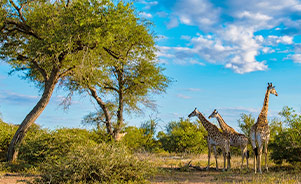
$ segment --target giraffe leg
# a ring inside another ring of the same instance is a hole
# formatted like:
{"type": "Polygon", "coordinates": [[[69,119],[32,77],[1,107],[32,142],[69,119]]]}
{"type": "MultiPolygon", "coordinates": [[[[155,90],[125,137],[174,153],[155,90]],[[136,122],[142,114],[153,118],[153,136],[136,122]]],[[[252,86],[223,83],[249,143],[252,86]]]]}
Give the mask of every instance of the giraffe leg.
{"type": "Polygon", "coordinates": [[[267,142],[266,140],[264,149],[265,157],[265,168],[268,173],[268,148],[267,150],[268,146],[268,140],[267,142]]]}
{"type": "Polygon", "coordinates": [[[245,152],[244,148],[241,148],[241,154],[242,158],[241,165],[241,171],[243,168],[243,164],[244,160],[245,152]]]}
{"type": "Polygon", "coordinates": [[[261,159],[262,155],[263,145],[261,141],[262,140],[258,140],[258,156],[257,163],[258,171],[261,175],[262,174],[261,165],[261,159]]]}
{"type": "Polygon", "coordinates": [[[256,168],[257,164],[258,150],[258,148],[256,146],[256,137],[255,130],[253,129],[251,129],[250,136],[251,143],[254,153],[254,171],[256,174],[257,170],[257,166],[256,168]]]}
{"type": "Polygon", "coordinates": [[[210,166],[210,162],[211,152],[211,146],[208,140],[208,163],[206,169],[207,170],[209,170],[210,166]]]}
{"type": "Polygon", "coordinates": [[[231,168],[231,161],[230,163],[231,158],[231,154],[232,153],[228,152],[227,157],[228,162],[227,165],[228,163],[227,170],[230,170],[231,168]]]}
{"type": "Polygon", "coordinates": [[[216,147],[214,144],[213,148],[214,150],[214,154],[216,162],[216,170],[218,170],[217,154],[216,147]]]}
{"type": "Polygon", "coordinates": [[[226,155],[227,157],[225,150],[223,150],[223,154],[224,162],[223,173],[225,171],[226,165],[226,155]]]}
{"type": "Polygon", "coordinates": [[[248,160],[249,162],[249,151],[247,150],[247,146],[246,148],[246,153],[245,151],[246,156],[247,168],[247,172],[249,169],[248,164],[249,164],[248,160]]]}

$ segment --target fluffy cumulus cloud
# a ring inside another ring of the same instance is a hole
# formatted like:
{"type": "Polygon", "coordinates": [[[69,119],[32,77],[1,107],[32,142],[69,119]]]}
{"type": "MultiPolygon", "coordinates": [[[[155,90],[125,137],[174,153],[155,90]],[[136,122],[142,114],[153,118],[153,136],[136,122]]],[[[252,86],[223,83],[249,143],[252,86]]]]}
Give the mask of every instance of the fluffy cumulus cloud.
{"type": "Polygon", "coordinates": [[[206,30],[210,30],[213,26],[219,22],[220,9],[214,7],[212,3],[211,3],[207,0],[177,0],[173,8],[174,12],[171,16],[172,16],[171,21],[174,21],[175,17],[178,17],[180,23],[188,25],[196,25],[200,27],[201,29],[206,30]]]}
{"type": "MultiPolygon", "coordinates": [[[[301,3],[297,0],[280,0],[276,1],[264,0],[241,0],[243,1],[230,0],[221,2],[217,1],[202,0],[198,1],[194,0],[177,0],[171,7],[172,11],[167,27],[172,28],[180,26],[184,24],[198,27],[201,33],[193,36],[183,33],[182,39],[188,42],[187,47],[161,47],[161,51],[159,56],[164,56],[170,60],[180,64],[187,63],[195,64],[207,62],[212,63],[221,64],[237,73],[241,74],[256,71],[262,71],[268,69],[268,62],[257,59],[259,55],[277,52],[284,52],[277,46],[284,45],[294,46],[294,38],[301,29],[301,3]]],[[[300,63],[300,53],[295,53],[290,57],[295,63],[300,63]]]]}

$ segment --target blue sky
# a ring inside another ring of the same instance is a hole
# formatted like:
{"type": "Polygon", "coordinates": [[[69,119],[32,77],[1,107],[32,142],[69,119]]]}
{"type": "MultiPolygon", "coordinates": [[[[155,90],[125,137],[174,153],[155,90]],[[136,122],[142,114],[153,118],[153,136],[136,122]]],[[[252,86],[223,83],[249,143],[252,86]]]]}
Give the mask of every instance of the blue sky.
{"type": "MultiPolygon", "coordinates": [[[[215,0],[170,0],[150,1],[138,0],[135,4],[141,16],[154,22],[153,30],[158,36],[157,45],[160,50],[157,54],[160,62],[166,69],[164,73],[174,80],[165,94],[154,96],[158,106],[156,113],[146,109],[144,115],[137,115],[127,116],[125,120],[130,125],[138,126],[150,117],[158,118],[161,130],[170,121],[185,117],[196,107],[207,116],[216,108],[228,124],[237,129],[240,113],[251,113],[257,118],[262,106],[266,88],[268,82],[273,82],[279,95],[278,97],[271,96],[269,106],[269,118],[277,117],[277,113],[285,106],[293,107],[299,113],[301,109],[301,47],[301,2],[297,0],[228,0],[221,1],[215,0]]],[[[19,78],[17,73],[8,77],[9,66],[2,62],[0,66],[0,111],[4,120],[13,123],[20,123],[38,100],[41,93],[32,83],[19,78]]],[[[59,104],[66,93],[61,89],[57,89],[54,94],[49,105],[36,122],[46,128],[69,127],[82,127],[81,122],[83,116],[95,110],[96,104],[87,96],[75,96],[72,106],[66,112],[59,104]]]]}

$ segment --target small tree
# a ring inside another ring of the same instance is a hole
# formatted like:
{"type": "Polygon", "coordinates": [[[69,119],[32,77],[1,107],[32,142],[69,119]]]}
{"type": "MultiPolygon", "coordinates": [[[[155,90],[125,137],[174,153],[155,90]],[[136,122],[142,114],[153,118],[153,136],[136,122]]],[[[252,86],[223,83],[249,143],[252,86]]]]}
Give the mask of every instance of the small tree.
{"type": "Polygon", "coordinates": [[[170,81],[163,73],[163,69],[156,60],[156,50],[154,39],[154,35],[150,33],[149,27],[149,23],[136,16],[132,4],[128,3],[119,2],[116,7],[112,7],[114,11],[110,11],[112,19],[107,19],[108,22],[114,22],[114,27],[110,27],[110,32],[113,36],[113,40],[109,40],[109,44],[103,47],[103,53],[99,59],[98,64],[94,64],[92,68],[84,69],[70,77],[69,86],[70,91],[86,92],[95,99],[102,110],[100,114],[104,116],[104,122],[107,128],[107,133],[116,139],[119,133],[124,126],[124,112],[128,113],[135,112],[141,112],[142,107],[153,107],[155,106],[149,95],[155,93],[164,93],[170,81]],[[111,118],[116,118],[116,124],[112,124],[111,118]]]}
{"type": "Polygon", "coordinates": [[[207,132],[200,123],[193,123],[188,120],[181,119],[180,121],[173,121],[168,124],[166,128],[166,133],[162,132],[162,131],[158,133],[158,138],[161,143],[162,143],[163,147],[166,151],[173,152],[181,153],[182,152],[199,153],[203,152],[206,148],[207,143],[207,139],[205,137],[207,134],[207,132]]]}
{"type": "Polygon", "coordinates": [[[242,132],[250,139],[250,132],[252,125],[256,124],[255,123],[255,119],[250,113],[249,115],[242,113],[239,120],[238,121],[239,126],[242,132]]]}
{"type": "Polygon", "coordinates": [[[301,164],[301,115],[296,114],[292,107],[290,108],[286,106],[282,110],[282,111],[278,114],[284,118],[283,123],[285,126],[282,127],[278,134],[276,134],[274,139],[271,143],[271,148],[272,150],[271,157],[275,162],[279,164],[283,162],[284,160],[291,163],[299,163],[297,164],[300,168],[301,164]]]}

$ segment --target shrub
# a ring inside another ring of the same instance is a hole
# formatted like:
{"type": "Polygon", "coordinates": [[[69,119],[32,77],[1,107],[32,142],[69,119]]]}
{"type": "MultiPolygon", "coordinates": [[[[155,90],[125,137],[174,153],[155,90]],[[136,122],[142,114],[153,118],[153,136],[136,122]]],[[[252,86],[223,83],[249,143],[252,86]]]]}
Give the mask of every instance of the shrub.
{"type": "Polygon", "coordinates": [[[158,152],[163,151],[158,140],[155,140],[154,136],[157,124],[155,120],[150,120],[145,122],[141,124],[140,128],[134,127],[135,126],[130,126],[125,128],[126,135],[122,138],[122,144],[124,144],[129,148],[134,151],[139,151],[158,152]]]}
{"type": "MultiPolygon", "coordinates": [[[[278,133],[273,140],[270,145],[271,145],[272,152],[271,155],[271,159],[275,161],[275,163],[280,164],[284,161],[286,161],[300,167],[301,165],[301,115],[297,115],[293,109],[288,107],[284,107],[282,111],[279,113],[284,119],[283,123],[285,127],[278,131],[278,133]]],[[[282,122],[280,125],[282,126],[282,122]]]]}
{"type": "Polygon", "coordinates": [[[6,160],[6,156],[10,142],[12,139],[18,127],[14,125],[5,123],[0,119],[0,161],[2,161],[6,160]]]}
{"type": "Polygon", "coordinates": [[[115,144],[102,143],[98,144],[92,142],[81,145],[73,146],[68,154],[55,160],[49,159],[45,162],[41,168],[41,181],[37,182],[66,183],[125,183],[129,182],[138,183],[144,183],[154,170],[148,162],[140,160],[129,152],[126,147],[115,144]]]}
{"type": "Polygon", "coordinates": [[[166,151],[179,153],[180,152],[199,153],[204,152],[207,146],[207,141],[205,137],[208,134],[200,123],[193,123],[188,120],[184,120],[182,119],[178,122],[174,121],[169,123],[167,127],[166,128],[166,133],[162,132],[162,131],[158,133],[158,136],[157,136],[163,147],[166,151]]]}
{"type": "Polygon", "coordinates": [[[93,132],[90,132],[84,129],[75,129],[77,128],[69,129],[65,128],[59,129],[53,131],[49,131],[45,129],[41,129],[36,126],[32,126],[26,136],[24,141],[20,147],[20,152],[19,159],[25,161],[30,164],[37,165],[45,160],[49,157],[53,159],[63,156],[68,153],[71,147],[75,145],[80,145],[84,144],[88,141],[95,142],[92,140],[93,136],[93,132]]]}

